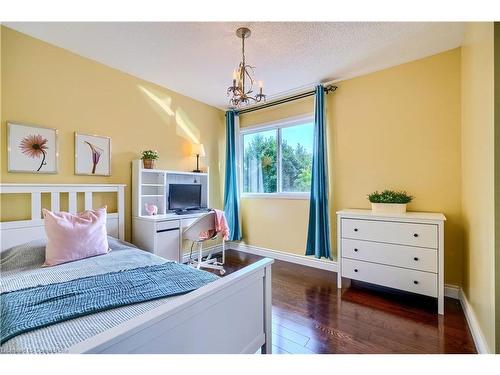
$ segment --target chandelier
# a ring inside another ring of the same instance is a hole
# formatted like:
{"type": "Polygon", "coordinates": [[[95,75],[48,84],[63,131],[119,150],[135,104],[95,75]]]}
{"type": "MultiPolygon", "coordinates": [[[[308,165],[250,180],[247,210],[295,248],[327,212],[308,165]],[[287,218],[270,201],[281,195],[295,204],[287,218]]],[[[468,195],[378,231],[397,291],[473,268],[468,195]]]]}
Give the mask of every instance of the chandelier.
{"type": "Polygon", "coordinates": [[[229,103],[231,107],[240,107],[246,105],[265,101],[266,96],[263,93],[263,85],[262,81],[258,81],[259,87],[259,93],[252,96],[255,82],[254,73],[254,67],[245,63],[245,39],[251,36],[251,31],[247,28],[243,27],[236,30],[236,35],[242,39],[242,59],[237,70],[233,71],[233,76],[232,85],[227,90],[227,94],[230,98],[229,103]]]}

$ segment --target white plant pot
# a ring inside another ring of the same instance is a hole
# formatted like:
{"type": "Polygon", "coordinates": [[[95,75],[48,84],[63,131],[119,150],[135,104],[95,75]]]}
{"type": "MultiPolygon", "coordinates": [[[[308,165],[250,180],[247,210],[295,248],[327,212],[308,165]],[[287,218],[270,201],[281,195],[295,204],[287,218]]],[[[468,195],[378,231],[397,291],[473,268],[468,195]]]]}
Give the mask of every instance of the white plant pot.
{"type": "Polygon", "coordinates": [[[398,214],[405,213],[407,204],[382,203],[371,203],[372,211],[372,212],[377,213],[383,213],[398,214]]]}

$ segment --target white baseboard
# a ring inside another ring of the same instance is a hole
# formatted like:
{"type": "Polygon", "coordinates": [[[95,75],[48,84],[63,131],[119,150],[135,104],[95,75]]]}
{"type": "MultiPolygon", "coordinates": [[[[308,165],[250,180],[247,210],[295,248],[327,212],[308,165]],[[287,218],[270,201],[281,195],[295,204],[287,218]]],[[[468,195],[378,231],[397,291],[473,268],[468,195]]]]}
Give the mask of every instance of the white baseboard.
{"type": "Polygon", "coordinates": [[[475,313],[466,296],[461,288],[459,291],[459,298],[469,327],[477,350],[479,354],[495,354],[490,349],[485,339],[476,317],[475,313]]]}
{"type": "Polygon", "coordinates": [[[460,290],[461,290],[459,286],[450,284],[445,284],[444,287],[444,293],[445,297],[447,297],[459,300],[460,298],[460,290]]]}
{"type": "MultiPolygon", "coordinates": [[[[202,256],[207,256],[211,251],[215,254],[222,251],[222,245],[218,244],[220,245],[215,245],[207,247],[203,249],[202,256]]],[[[186,264],[189,260],[190,254],[186,252],[183,256],[182,262],[186,264]]],[[[192,252],[193,259],[197,259],[198,251],[193,249],[193,254],[192,252]]],[[[228,249],[227,245],[225,249],[228,249]]]]}
{"type": "Polygon", "coordinates": [[[227,248],[266,257],[302,265],[316,268],[334,272],[338,272],[338,267],[337,262],[314,258],[312,257],[293,254],[285,252],[263,248],[239,242],[227,242],[226,245],[227,248]]]}

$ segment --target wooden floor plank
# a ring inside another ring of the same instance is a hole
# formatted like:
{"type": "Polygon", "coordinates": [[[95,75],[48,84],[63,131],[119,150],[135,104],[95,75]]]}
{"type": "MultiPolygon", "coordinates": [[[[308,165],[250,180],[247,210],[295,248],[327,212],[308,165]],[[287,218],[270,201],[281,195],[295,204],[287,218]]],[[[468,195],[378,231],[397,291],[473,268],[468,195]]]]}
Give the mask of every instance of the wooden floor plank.
{"type": "MultiPolygon", "coordinates": [[[[336,273],[276,260],[272,267],[273,303],[273,351],[278,353],[477,353],[460,302],[445,297],[445,316],[437,315],[437,304],[435,299],[353,281],[350,288],[338,289],[336,283],[336,273]]],[[[261,257],[229,249],[226,253],[226,275],[260,259],[261,257]]]]}
{"type": "Polygon", "coordinates": [[[285,338],[302,346],[306,345],[310,338],[309,337],[295,331],[280,324],[277,324],[273,322],[273,325],[272,332],[281,336],[285,338]]]}
{"type": "Polygon", "coordinates": [[[272,334],[273,345],[274,345],[286,351],[291,354],[314,354],[316,353],[304,346],[296,343],[288,339],[274,333],[272,334]]]}

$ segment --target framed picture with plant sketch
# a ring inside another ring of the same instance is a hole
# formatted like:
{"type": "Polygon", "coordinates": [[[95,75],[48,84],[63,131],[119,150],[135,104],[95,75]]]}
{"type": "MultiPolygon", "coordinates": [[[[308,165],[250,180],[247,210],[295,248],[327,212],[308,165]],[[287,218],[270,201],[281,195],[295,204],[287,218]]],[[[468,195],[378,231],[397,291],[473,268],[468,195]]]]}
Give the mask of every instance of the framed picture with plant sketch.
{"type": "Polygon", "coordinates": [[[7,121],[7,136],[8,172],[37,173],[57,173],[58,169],[58,147],[57,140],[58,132],[56,129],[44,127],[36,125],[13,122],[7,121]]]}
{"type": "Polygon", "coordinates": [[[75,132],[75,174],[80,175],[111,176],[111,138],[109,137],[95,135],[83,134],[75,132]]]}

